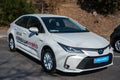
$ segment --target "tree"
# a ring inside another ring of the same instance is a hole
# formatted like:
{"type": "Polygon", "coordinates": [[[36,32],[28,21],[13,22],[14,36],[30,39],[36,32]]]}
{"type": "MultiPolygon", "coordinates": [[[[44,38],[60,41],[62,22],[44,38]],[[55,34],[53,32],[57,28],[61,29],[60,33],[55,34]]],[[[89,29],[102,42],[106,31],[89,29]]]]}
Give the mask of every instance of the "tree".
{"type": "Polygon", "coordinates": [[[103,14],[111,14],[119,10],[120,10],[120,5],[119,7],[120,3],[120,0],[78,0],[78,3],[82,9],[84,9],[88,11],[91,11],[96,10],[98,13],[103,14]]]}
{"type": "Polygon", "coordinates": [[[8,24],[21,15],[25,14],[34,13],[34,8],[33,8],[31,3],[27,3],[27,1],[25,0],[0,0],[0,15],[2,15],[0,18],[0,25],[7,25],[8,24]]]}

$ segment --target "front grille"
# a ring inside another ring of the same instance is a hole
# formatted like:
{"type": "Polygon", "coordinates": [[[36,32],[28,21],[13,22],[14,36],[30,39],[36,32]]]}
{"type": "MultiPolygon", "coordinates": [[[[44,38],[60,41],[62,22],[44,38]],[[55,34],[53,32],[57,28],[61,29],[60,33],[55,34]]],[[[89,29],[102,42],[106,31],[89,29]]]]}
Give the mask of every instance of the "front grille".
{"type": "Polygon", "coordinates": [[[87,57],[81,61],[77,67],[77,69],[88,69],[100,67],[107,65],[112,63],[113,56],[110,52],[110,54],[102,56],[96,57],[87,57]],[[104,57],[105,56],[109,56],[109,61],[107,62],[100,63],[94,64],[94,60],[95,58],[104,57]]]}

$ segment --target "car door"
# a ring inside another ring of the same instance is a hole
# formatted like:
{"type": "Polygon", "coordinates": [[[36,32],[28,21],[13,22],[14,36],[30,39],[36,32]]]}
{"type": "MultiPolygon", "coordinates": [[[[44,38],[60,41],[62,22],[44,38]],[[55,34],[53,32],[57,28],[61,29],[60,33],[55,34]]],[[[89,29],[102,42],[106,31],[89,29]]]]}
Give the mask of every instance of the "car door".
{"type": "Polygon", "coordinates": [[[40,51],[39,53],[40,50],[39,50],[43,44],[43,40],[42,40],[44,36],[45,32],[44,31],[43,26],[42,26],[40,21],[37,17],[31,16],[27,25],[28,31],[25,33],[27,33],[26,37],[27,45],[29,49],[27,50],[31,53],[30,54],[36,57],[40,57],[39,56],[40,51]],[[28,29],[32,28],[32,27],[36,28],[35,27],[38,29],[38,33],[37,34],[33,32],[32,32],[28,29]]]}
{"type": "Polygon", "coordinates": [[[20,18],[15,22],[15,32],[16,38],[17,46],[22,49],[27,50],[27,45],[26,44],[27,42],[25,38],[26,38],[27,32],[26,34],[27,28],[26,28],[29,18],[31,17],[27,16],[24,16],[20,18]]]}

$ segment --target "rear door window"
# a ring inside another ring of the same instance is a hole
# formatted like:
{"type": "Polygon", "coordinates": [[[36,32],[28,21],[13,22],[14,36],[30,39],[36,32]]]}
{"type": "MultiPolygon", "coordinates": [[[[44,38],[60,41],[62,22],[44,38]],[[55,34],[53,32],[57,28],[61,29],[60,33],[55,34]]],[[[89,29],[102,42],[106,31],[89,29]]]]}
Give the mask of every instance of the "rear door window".
{"type": "Polygon", "coordinates": [[[29,16],[25,16],[21,18],[15,22],[16,25],[26,28],[27,24],[28,21],[30,17],[29,16]]]}

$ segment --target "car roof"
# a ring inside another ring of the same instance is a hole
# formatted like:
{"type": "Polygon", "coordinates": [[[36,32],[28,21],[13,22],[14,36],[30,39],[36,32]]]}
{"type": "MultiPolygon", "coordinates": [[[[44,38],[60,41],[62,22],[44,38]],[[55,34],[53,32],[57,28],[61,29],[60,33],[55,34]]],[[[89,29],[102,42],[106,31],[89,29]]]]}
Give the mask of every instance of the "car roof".
{"type": "Polygon", "coordinates": [[[64,17],[68,18],[65,16],[58,15],[50,14],[27,14],[23,16],[33,16],[46,17],[64,17]]]}

